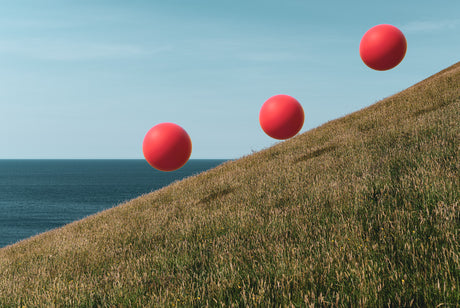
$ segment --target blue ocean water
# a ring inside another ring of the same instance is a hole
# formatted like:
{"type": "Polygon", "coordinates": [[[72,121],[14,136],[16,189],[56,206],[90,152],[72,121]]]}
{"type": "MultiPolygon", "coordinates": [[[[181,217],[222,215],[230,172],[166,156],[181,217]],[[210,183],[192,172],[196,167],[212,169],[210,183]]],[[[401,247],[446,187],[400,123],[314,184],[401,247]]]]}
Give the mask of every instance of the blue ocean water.
{"type": "Polygon", "coordinates": [[[224,162],[224,160],[191,160],[181,169],[171,172],[160,172],[149,166],[145,160],[0,160],[0,248],[42,232],[59,227],[129,200],[143,194],[156,190],[182,178],[210,169],[224,162]]]}

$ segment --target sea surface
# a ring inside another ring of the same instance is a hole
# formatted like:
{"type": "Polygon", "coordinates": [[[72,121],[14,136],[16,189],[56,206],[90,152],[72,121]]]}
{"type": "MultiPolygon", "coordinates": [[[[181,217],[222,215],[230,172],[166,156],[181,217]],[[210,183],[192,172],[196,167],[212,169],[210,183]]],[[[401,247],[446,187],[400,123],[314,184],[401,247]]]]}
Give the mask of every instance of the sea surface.
{"type": "Polygon", "coordinates": [[[112,207],[146,193],[152,192],[173,182],[212,168],[224,162],[225,160],[192,160],[180,169],[172,172],[161,172],[153,168],[144,160],[0,160],[0,248],[29,237],[83,218],[90,215],[112,207]]]}

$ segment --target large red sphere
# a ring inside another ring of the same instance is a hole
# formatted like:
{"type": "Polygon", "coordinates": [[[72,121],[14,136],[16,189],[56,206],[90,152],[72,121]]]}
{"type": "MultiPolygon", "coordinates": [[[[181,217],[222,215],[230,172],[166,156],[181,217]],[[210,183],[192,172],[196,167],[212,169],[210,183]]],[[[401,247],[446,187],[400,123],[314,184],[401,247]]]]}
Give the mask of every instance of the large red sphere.
{"type": "Polygon", "coordinates": [[[188,160],[191,154],[192,149],[192,145],[190,137],[184,129],[178,125],[173,123],[161,123],[151,128],[144,137],[143,146],[143,153],[145,158],[150,165],[155,168],[162,171],[173,171],[182,167],[188,160]]]}
{"type": "Polygon", "coordinates": [[[267,100],[261,107],[259,115],[259,122],[264,132],[271,137],[277,139],[287,139],[292,137],[298,133],[302,127],[304,122],[304,112],[300,103],[292,97],[287,95],[275,95],[267,100]]]}
{"type": "Polygon", "coordinates": [[[372,69],[382,71],[391,69],[398,65],[403,59],[405,55],[407,47],[407,43],[404,34],[397,28],[391,25],[386,24],[382,24],[373,27],[365,33],[361,40],[359,50],[361,58],[366,65],[372,69]]]}

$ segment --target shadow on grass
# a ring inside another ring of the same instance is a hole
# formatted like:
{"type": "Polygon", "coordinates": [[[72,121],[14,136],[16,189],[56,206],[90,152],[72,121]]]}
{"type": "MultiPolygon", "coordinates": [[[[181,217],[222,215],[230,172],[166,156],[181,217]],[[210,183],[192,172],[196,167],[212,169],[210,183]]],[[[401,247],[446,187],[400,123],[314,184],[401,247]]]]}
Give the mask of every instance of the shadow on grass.
{"type": "Polygon", "coordinates": [[[222,197],[235,191],[235,188],[228,188],[221,189],[210,193],[210,194],[203,198],[197,203],[199,204],[205,204],[210,202],[214,200],[222,197]]]}
{"type": "Polygon", "coordinates": [[[338,146],[334,144],[332,145],[330,145],[323,147],[311,152],[301,156],[294,160],[294,163],[298,163],[302,161],[306,161],[313,158],[318,157],[329,152],[333,151],[338,148],[338,146]]]}
{"type": "MultiPolygon", "coordinates": [[[[416,117],[417,117],[424,114],[435,111],[442,108],[447,106],[454,102],[452,101],[450,102],[444,102],[440,104],[423,109],[417,111],[412,114],[416,117]]],[[[460,97],[459,98],[460,100],[460,97]]]]}

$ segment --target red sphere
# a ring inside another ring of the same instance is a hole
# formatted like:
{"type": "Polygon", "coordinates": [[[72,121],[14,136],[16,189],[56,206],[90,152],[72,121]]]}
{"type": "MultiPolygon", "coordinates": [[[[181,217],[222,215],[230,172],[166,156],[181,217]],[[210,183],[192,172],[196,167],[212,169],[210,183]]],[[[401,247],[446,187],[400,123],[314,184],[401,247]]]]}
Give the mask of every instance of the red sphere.
{"type": "Polygon", "coordinates": [[[161,123],[151,128],[144,137],[143,146],[143,154],[148,163],[153,167],[161,171],[173,171],[182,167],[188,160],[191,154],[192,149],[192,145],[190,137],[184,129],[178,125],[173,123],[161,123]]]}
{"type": "Polygon", "coordinates": [[[407,43],[404,34],[397,28],[391,25],[386,24],[382,24],[373,27],[365,33],[361,40],[359,50],[361,58],[366,65],[372,69],[382,71],[391,69],[398,65],[403,59],[405,55],[407,47],[407,43]]]}
{"type": "Polygon", "coordinates": [[[292,137],[298,133],[302,127],[304,122],[304,112],[300,103],[292,97],[287,95],[275,95],[267,100],[260,109],[259,118],[260,125],[265,133],[271,137],[277,139],[287,139],[292,137]]]}

